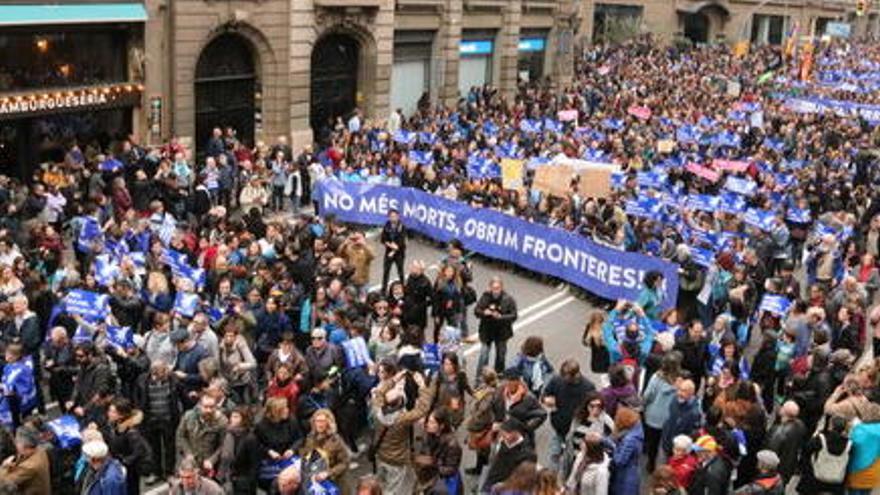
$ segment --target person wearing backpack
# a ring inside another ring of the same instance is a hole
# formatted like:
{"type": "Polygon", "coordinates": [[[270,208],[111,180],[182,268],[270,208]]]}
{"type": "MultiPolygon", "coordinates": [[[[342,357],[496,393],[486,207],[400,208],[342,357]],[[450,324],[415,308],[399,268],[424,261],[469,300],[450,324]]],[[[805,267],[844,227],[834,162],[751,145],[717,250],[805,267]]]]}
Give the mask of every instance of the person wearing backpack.
{"type": "Polygon", "coordinates": [[[826,428],[813,436],[805,445],[801,459],[801,477],[797,487],[798,493],[809,494],[827,494],[844,495],[844,480],[852,444],[846,435],[847,420],[839,416],[832,416],[828,421],[826,428]]]}

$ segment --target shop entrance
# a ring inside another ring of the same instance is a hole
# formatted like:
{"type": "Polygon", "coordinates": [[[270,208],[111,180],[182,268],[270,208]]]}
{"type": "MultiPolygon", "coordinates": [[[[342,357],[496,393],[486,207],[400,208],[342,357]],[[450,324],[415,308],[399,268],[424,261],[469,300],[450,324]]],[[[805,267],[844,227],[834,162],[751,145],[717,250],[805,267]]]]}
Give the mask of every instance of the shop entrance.
{"type": "Polygon", "coordinates": [[[102,153],[111,151],[111,145],[125,138],[131,132],[132,108],[123,108],[95,111],[62,113],[4,121],[0,123],[0,174],[24,179],[42,163],[55,163],[63,161],[66,152],[74,142],[84,151],[91,150],[102,153]]]}
{"type": "Polygon", "coordinates": [[[314,46],[311,57],[311,90],[310,123],[315,135],[320,137],[336,117],[345,116],[356,107],[359,49],[358,42],[349,35],[334,33],[323,37],[314,46]]]}
{"type": "Polygon", "coordinates": [[[248,143],[253,143],[256,111],[255,98],[259,88],[253,50],[248,41],[240,35],[232,33],[226,33],[217,37],[204,48],[197,62],[195,86],[196,114],[196,146],[198,150],[203,149],[211,135],[212,130],[216,127],[223,129],[230,127],[236,131],[239,140],[248,143]]]}

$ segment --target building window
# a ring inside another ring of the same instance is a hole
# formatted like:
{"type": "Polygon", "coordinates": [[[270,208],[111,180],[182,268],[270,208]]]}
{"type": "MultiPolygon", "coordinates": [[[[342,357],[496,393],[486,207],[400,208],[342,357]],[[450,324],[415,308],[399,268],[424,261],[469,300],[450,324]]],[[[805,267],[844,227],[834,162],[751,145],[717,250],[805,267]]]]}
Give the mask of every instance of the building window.
{"type": "Polygon", "coordinates": [[[460,59],[459,64],[459,95],[465,98],[472,88],[492,83],[492,72],[494,49],[494,33],[474,31],[463,33],[459,48],[460,59]]]}
{"type": "Polygon", "coordinates": [[[520,38],[518,44],[518,66],[517,64],[518,79],[523,82],[532,82],[539,81],[544,75],[546,48],[549,33],[548,30],[539,30],[523,29],[520,34],[520,38]]]}
{"type": "Polygon", "coordinates": [[[643,6],[635,5],[600,4],[595,4],[593,19],[593,42],[616,42],[631,38],[639,34],[641,21],[643,16],[643,6]]]}
{"type": "Polygon", "coordinates": [[[35,88],[57,88],[127,81],[128,30],[121,29],[81,27],[64,30],[48,27],[25,29],[11,29],[0,34],[0,91],[11,91],[35,88]]]}
{"type": "Polygon", "coordinates": [[[760,45],[765,44],[778,45],[782,43],[789,21],[787,16],[774,15],[754,14],[752,19],[751,42],[760,45]]]}
{"type": "Polygon", "coordinates": [[[396,31],[394,38],[394,44],[391,89],[391,100],[392,110],[401,109],[404,115],[410,115],[414,113],[422,96],[430,93],[431,79],[431,59],[434,31],[396,31]]]}

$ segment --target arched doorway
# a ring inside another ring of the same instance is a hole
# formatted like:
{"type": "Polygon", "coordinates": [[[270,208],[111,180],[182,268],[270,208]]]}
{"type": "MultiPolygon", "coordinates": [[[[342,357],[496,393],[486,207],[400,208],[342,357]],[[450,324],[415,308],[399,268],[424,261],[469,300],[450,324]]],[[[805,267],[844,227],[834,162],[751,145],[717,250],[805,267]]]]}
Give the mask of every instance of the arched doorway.
{"type": "Polygon", "coordinates": [[[214,127],[232,127],[236,132],[239,140],[252,144],[254,138],[255,116],[255,97],[259,89],[254,53],[250,44],[244,37],[234,33],[224,33],[212,40],[203,50],[197,63],[195,85],[196,117],[196,148],[202,150],[210,137],[214,127]]]}
{"type": "Polygon", "coordinates": [[[321,139],[330,120],[347,114],[355,108],[356,102],[360,47],[356,39],[346,34],[332,33],[321,38],[314,46],[311,57],[311,85],[310,124],[317,138],[321,139]]]}
{"type": "Polygon", "coordinates": [[[709,20],[706,14],[700,12],[687,14],[684,19],[684,33],[685,37],[695,43],[705,43],[709,41],[709,20]]]}

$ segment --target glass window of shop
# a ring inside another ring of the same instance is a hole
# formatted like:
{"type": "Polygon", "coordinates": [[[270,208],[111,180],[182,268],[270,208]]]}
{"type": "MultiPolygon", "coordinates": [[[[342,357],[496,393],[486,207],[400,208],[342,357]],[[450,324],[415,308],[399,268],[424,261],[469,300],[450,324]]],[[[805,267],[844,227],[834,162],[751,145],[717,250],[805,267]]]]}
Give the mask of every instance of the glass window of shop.
{"type": "Polygon", "coordinates": [[[751,34],[751,42],[760,45],[778,45],[782,43],[784,35],[788,28],[789,20],[789,16],[774,15],[754,14],[752,19],[751,34]]]}
{"type": "Polygon", "coordinates": [[[538,30],[522,29],[518,45],[518,56],[517,73],[518,79],[522,82],[534,82],[540,80],[544,75],[545,58],[548,30],[538,30]]]}
{"type": "Polygon", "coordinates": [[[75,27],[60,29],[56,27],[47,26],[37,28],[0,30],[0,91],[15,91],[36,88],[81,86],[112,82],[121,82],[127,79],[127,43],[129,36],[127,28],[89,27],[75,27]]]}
{"type": "Polygon", "coordinates": [[[592,39],[594,43],[605,42],[619,42],[637,36],[640,30],[644,7],[640,5],[609,4],[597,3],[594,7],[592,39]]]}

